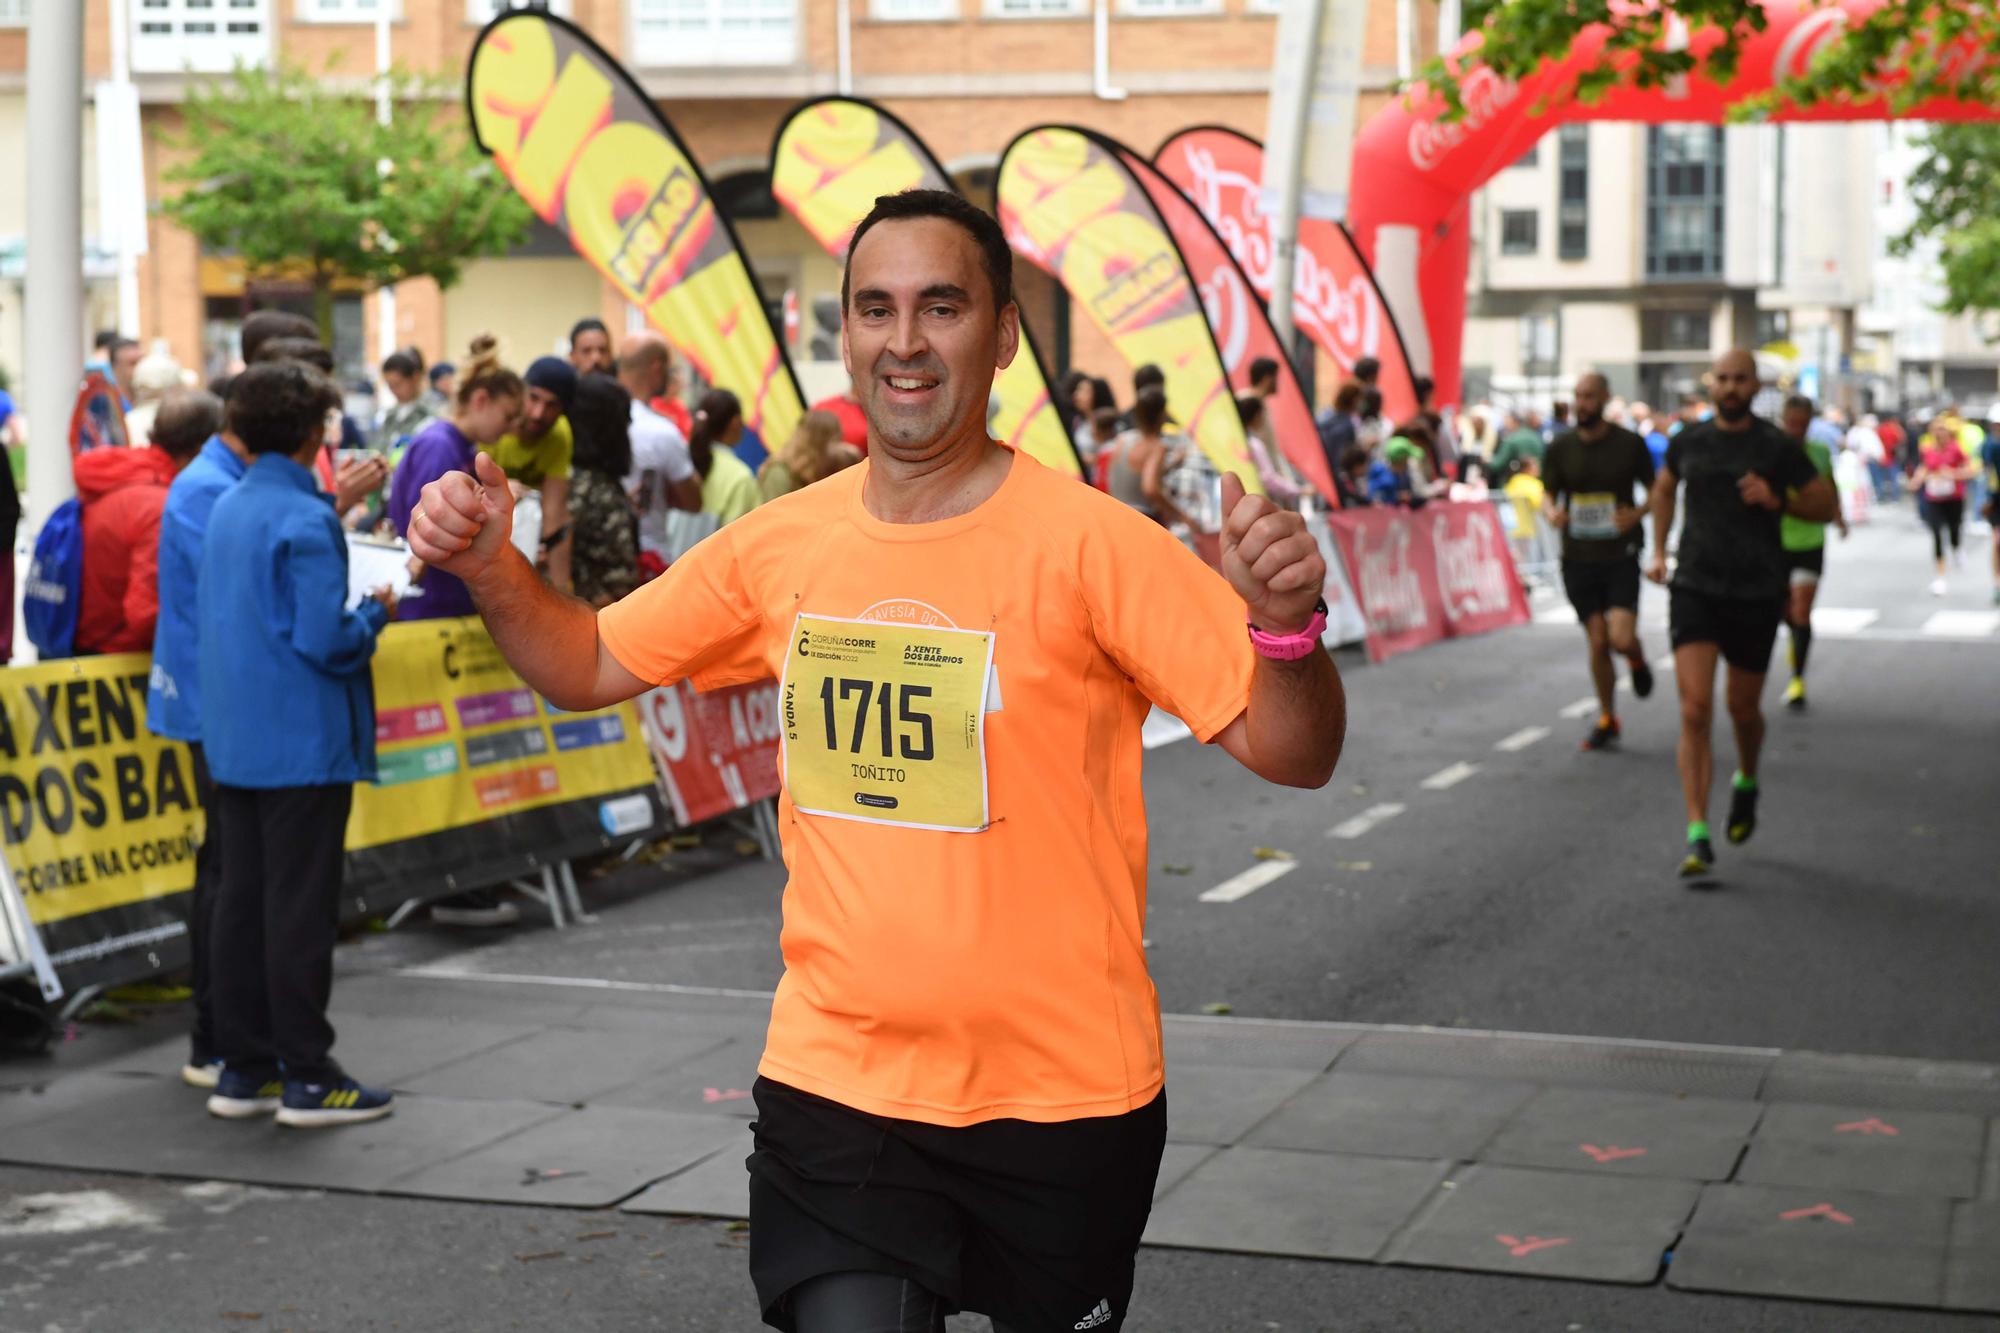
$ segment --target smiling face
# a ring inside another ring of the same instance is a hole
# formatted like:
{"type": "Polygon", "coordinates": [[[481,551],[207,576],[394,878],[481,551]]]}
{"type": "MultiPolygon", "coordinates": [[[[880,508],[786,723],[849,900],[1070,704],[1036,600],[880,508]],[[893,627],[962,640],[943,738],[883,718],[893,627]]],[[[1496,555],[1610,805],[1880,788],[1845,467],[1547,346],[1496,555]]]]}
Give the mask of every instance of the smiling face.
{"type": "Polygon", "coordinates": [[[979,246],[962,226],[941,217],[887,220],[868,230],[849,258],[849,302],[842,328],[843,357],[868,423],[870,448],[903,462],[920,462],[940,456],[968,441],[984,441],[987,406],[995,371],[1011,362],[1018,343],[1018,310],[1011,304],[996,313],[979,246]]]}

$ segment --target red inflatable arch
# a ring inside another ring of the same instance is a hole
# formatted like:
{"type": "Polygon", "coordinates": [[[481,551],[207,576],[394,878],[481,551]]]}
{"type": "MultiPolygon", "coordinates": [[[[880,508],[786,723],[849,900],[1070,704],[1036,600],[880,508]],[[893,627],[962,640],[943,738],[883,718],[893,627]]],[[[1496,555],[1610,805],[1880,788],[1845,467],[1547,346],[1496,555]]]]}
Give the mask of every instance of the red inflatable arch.
{"type": "MultiPolygon", "coordinates": [[[[1736,78],[1725,87],[1695,73],[1665,89],[1623,87],[1586,106],[1573,100],[1577,74],[1599,60],[1607,30],[1595,27],[1579,37],[1570,54],[1519,83],[1510,83],[1475,65],[1462,84],[1466,117],[1451,125],[1441,121],[1442,100],[1421,90],[1388,106],[1365,125],[1355,144],[1349,225],[1398,321],[1414,367],[1433,375],[1439,404],[1459,403],[1469,250],[1469,195],[1556,125],[1579,120],[1722,123],[1727,108],[1805,72],[1817,54],[1841,38],[1848,25],[1878,8],[1879,0],[1818,4],[1808,0],[1772,0],[1763,7],[1770,26],[1745,42],[1736,78]]],[[[1897,114],[1878,96],[1774,113],[1772,120],[1971,120],[2000,119],[2000,108],[1939,98],[1897,114]]],[[[1721,35],[1712,29],[1688,36],[1688,49],[1699,55],[1714,46],[1721,35]]],[[[1463,62],[1479,47],[1476,34],[1459,45],[1452,58],[1463,62]]],[[[1995,58],[1968,46],[1966,60],[1995,58]]]]}

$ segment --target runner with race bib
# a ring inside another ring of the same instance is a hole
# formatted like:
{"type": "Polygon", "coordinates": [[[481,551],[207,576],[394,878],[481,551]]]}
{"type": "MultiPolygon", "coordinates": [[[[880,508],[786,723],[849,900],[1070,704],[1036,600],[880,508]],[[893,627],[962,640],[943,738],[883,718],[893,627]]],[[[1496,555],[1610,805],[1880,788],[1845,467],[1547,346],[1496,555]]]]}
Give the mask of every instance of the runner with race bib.
{"type": "Polygon", "coordinates": [[[881,198],[855,231],[843,288],[843,354],[869,425],[868,462],[763,506],[694,547],[657,580],[600,613],[549,590],[507,542],[509,492],[488,459],[425,488],[412,549],[465,580],[496,642],[522,677],[562,708],[593,709],[684,678],[702,689],[772,678],[781,681],[784,964],[755,1091],[751,1268],[766,1323],[801,1333],[939,1332],[951,1311],[982,1310],[1002,1332],[1122,1328],[1166,1130],[1159,1008],[1143,952],[1147,853],[1140,726],[1156,702],[1266,781],[1316,788],[1330,779],[1345,734],[1344,696],[1322,635],[1324,563],[1302,520],[1224,479],[1221,579],[1154,521],[989,439],[984,428],[991,382],[1019,345],[1010,252],[996,221],[952,193],[915,191],[881,198]]]}
{"type": "Polygon", "coordinates": [[[1588,638],[1590,671],[1600,705],[1599,717],[1580,747],[1588,752],[1611,748],[1622,734],[1613,699],[1616,679],[1613,652],[1627,659],[1634,695],[1643,699],[1652,693],[1654,679],[1637,634],[1643,505],[1655,475],[1651,454],[1640,435],[1606,420],[1604,411],[1610,395],[1606,377],[1593,371],[1578,379],[1573,393],[1577,426],[1553,440],[1542,461],[1545,518],[1563,532],[1562,570],[1565,589],[1588,638]]]}

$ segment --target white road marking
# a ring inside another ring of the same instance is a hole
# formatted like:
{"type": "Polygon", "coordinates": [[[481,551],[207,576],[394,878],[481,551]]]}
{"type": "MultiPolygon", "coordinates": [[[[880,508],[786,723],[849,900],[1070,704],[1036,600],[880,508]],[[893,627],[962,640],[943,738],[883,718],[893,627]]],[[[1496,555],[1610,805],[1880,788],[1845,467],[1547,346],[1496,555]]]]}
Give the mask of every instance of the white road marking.
{"type": "Polygon", "coordinates": [[[1505,752],[1518,752],[1538,742],[1551,734],[1550,728],[1541,726],[1529,726],[1503,739],[1495,744],[1494,749],[1505,752]]]}
{"type": "Polygon", "coordinates": [[[1985,638],[2000,630],[2000,611],[1943,610],[1933,614],[1920,626],[1923,634],[1938,637],[1967,638],[1985,638]]]}
{"type": "Polygon", "coordinates": [[[1156,708],[1149,714],[1142,727],[1142,740],[1145,749],[1150,750],[1190,738],[1193,733],[1181,719],[1156,708]]]}
{"type": "Polygon", "coordinates": [[[1349,840],[1359,838],[1380,824],[1405,812],[1405,804],[1390,802],[1376,805],[1364,812],[1338,824],[1329,830],[1328,836],[1349,840]]]}
{"type": "Polygon", "coordinates": [[[1199,895],[1200,902],[1228,903],[1237,901],[1297,869],[1299,865],[1298,861],[1282,860],[1270,860],[1258,864],[1199,895]]]}
{"type": "Polygon", "coordinates": [[[1814,607],[1812,614],[1812,627],[1816,633],[1837,637],[1855,634],[1871,625],[1880,618],[1880,611],[1870,608],[1814,607]]]}
{"type": "Polygon", "coordinates": [[[1535,624],[1551,626],[1576,626],[1579,622],[1574,609],[1565,604],[1536,613],[1533,619],[1535,624]]]}
{"type": "Polygon", "coordinates": [[[1424,789],[1434,791],[1444,791],[1475,775],[1479,770],[1477,765],[1462,761],[1453,764],[1423,780],[1419,785],[1424,789]]]}
{"type": "Polygon", "coordinates": [[[1600,706],[1594,695],[1577,701],[1561,709],[1558,714],[1565,719],[1576,719],[1584,717],[1598,710],[1600,706]]]}

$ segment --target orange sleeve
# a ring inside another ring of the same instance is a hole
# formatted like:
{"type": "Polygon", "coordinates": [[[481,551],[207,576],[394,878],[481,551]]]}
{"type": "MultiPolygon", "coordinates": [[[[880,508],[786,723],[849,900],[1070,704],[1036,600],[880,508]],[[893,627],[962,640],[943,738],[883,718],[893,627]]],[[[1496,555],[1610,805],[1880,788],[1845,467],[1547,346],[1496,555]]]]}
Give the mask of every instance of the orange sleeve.
{"type": "Polygon", "coordinates": [[[599,639],[621,665],[642,679],[665,686],[688,678],[701,690],[766,679],[770,672],[760,650],[764,618],[760,606],[744,583],[740,561],[727,529],[697,544],[656,579],[598,613],[599,639]]]}
{"type": "Polygon", "coordinates": [[[1209,742],[1247,708],[1254,665],[1244,605],[1231,586],[1157,523],[1121,506],[1097,505],[1079,526],[1079,587],[1100,645],[1152,701],[1184,721],[1203,744],[1209,742]]]}

